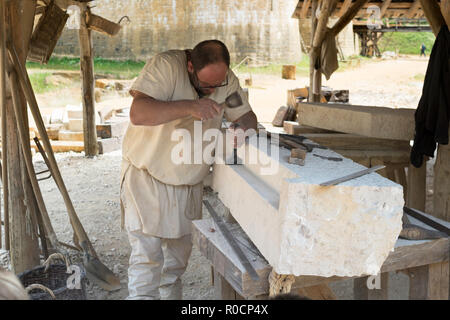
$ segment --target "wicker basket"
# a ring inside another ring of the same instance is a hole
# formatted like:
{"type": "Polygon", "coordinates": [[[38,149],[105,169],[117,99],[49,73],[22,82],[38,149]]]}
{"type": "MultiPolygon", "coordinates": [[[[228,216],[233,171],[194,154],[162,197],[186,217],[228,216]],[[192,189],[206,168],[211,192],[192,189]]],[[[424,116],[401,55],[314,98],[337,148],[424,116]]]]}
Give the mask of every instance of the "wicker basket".
{"type": "Polygon", "coordinates": [[[65,11],[60,8],[52,1],[47,7],[45,11],[40,18],[33,33],[30,43],[30,46],[27,58],[28,60],[45,64],[47,63],[54,49],[69,16],[65,11]]]}
{"type": "Polygon", "coordinates": [[[26,271],[18,275],[18,276],[22,283],[29,293],[30,299],[35,300],[86,300],[86,286],[87,278],[83,267],[78,265],[81,271],[80,289],[69,289],[67,286],[67,278],[72,275],[67,272],[69,265],[63,255],[57,253],[51,255],[44,264],[44,265],[33,268],[32,270],[26,271]],[[50,261],[58,257],[64,259],[65,263],[54,263],[50,264],[50,261]]]}

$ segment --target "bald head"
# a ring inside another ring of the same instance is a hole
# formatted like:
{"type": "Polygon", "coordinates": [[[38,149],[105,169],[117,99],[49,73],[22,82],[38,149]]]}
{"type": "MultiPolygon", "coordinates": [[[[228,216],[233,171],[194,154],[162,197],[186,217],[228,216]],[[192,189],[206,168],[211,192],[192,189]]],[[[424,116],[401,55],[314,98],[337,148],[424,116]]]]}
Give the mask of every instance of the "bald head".
{"type": "Polygon", "coordinates": [[[202,70],[206,66],[213,64],[224,63],[228,68],[230,64],[230,57],[229,52],[224,43],[218,40],[206,40],[196,45],[193,50],[191,56],[194,69],[198,71],[202,70]]]}

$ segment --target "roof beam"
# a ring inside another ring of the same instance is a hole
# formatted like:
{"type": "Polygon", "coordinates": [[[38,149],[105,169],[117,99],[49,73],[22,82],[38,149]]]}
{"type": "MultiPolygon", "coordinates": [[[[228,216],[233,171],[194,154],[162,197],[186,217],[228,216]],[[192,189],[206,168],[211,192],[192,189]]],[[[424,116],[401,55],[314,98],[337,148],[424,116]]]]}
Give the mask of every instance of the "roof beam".
{"type": "Polygon", "coordinates": [[[302,19],[307,17],[307,15],[311,2],[311,0],[305,0],[303,3],[300,14],[300,18],[302,18],[302,19]]]}
{"type": "Polygon", "coordinates": [[[392,0],[385,0],[382,6],[381,5],[380,16],[382,18],[384,16],[387,10],[391,4],[392,0]]]}
{"type": "Polygon", "coordinates": [[[352,3],[352,0],[345,0],[342,6],[339,11],[338,16],[339,17],[341,17],[349,8],[352,3]]]}
{"type": "Polygon", "coordinates": [[[429,22],[434,34],[437,36],[443,24],[445,24],[444,18],[441,12],[441,10],[439,4],[436,0],[420,0],[422,7],[426,17],[429,22]]]}
{"type": "Polygon", "coordinates": [[[441,0],[441,11],[444,18],[446,22],[447,26],[449,26],[450,28],[450,0],[441,0]]]}
{"type": "Polygon", "coordinates": [[[356,0],[352,5],[339,19],[335,25],[333,26],[332,31],[335,35],[339,34],[351,20],[355,17],[358,12],[369,0],[356,0]]]}
{"type": "Polygon", "coordinates": [[[417,13],[421,5],[420,2],[420,0],[415,0],[415,1],[408,11],[406,15],[407,18],[413,18],[417,13]]]}

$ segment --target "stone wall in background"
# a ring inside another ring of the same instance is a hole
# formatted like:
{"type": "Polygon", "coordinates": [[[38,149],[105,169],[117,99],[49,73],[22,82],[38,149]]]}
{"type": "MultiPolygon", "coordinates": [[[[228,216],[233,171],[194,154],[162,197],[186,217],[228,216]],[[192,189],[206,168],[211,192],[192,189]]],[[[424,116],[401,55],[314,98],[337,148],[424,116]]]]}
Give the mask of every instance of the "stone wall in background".
{"type": "MultiPolygon", "coordinates": [[[[103,0],[95,2],[96,7],[91,10],[94,13],[116,22],[123,16],[127,15],[132,23],[125,24],[117,36],[109,37],[93,31],[95,56],[104,58],[117,59],[146,60],[156,53],[171,49],[180,49],[191,48],[200,41],[214,38],[223,41],[229,48],[232,58],[232,62],[237,63],[249,55],[254,63],[262,65],[271,62],[294,62],[301,59],[301,54],[298,26],[298,20],[291,18],[293,12],[297,4],[298,0],[260,0],[252,1],[230,0],[103,0]]],[[[55,49],[55,54],[79,56],[78,34],[77,30],[70,29],[66,27],[55,49]]]]}

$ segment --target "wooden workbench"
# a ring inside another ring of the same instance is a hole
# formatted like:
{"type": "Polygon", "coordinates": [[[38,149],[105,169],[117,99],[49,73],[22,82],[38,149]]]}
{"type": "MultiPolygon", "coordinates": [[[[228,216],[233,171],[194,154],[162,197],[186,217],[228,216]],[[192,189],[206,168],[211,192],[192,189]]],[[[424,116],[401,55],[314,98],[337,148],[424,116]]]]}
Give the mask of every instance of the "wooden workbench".
{"type": "MultiPolygon", "coordinates": [[[[246,271],[212,219],[193,220],[193,242],[212,265],[214,276],[215,295],[216,299],[228,299],[226,300],[268,298],[269,286],[268,277],[272,268],[237,223],[226,223],[260,277],[259,281],[253,281],[246,271]]],[[[368,290],[366,284],[366,277],[355,278],[355,299],[387,299],[387,273],[393,271],[403,271],[410,276],[409,299],[449,299],[449,268],[450,238],[442,238],[437,240],[413,241],[398,239],[394,251],[390,253],[381,269],[381,290],[368,290]]],[[[298,276],[290,292],[298,292],[304,288],[312,288],[332,282],[349,278],[336,277],[298,276]]],[[[411,223],[431,229],[432,228],[409,216],[411,223]]],[[[429,218],[450,227],[450,223],[442,221],[428,215],[429,218]]],[[[322,294],[322,298],[328,298],[326,294],[322,294]]]]}

